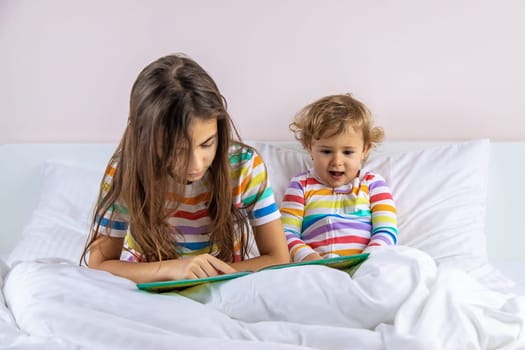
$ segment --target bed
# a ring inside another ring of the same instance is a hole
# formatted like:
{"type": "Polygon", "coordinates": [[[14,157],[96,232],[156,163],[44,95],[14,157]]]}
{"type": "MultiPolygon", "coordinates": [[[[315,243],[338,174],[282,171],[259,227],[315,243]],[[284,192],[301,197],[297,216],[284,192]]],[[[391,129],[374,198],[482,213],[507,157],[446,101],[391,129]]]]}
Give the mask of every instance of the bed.
{"type": "MultiPolygon", "coordinates": [[[[521,205],[525,190],[519,181],[525,177],[525,142],[497,142],[481,139],[458,142],[387,142],[374,150],[366,166],[383,175],[392,187],[398,210],[399,228],[399,247],[373,252],[351,278],[346,272],[322,266],[307,266],[259,272],[233,280],[189,288],[178,293],[158,294],[139,291],[131,281],[78,265],[100,176],[115,144],[0,144],[0,158],[3,164],[0,212],[2,223],[0,247],[0,284],[2,288],[0,308],[0,348],[9,349],[333,349],[525,349],[525,256],[522,252],[525,240],[521,223],[521,205]]],[[[265,160],[277,201],[281,200],[289,178],[309,164],[309,159],[295,142],[255,142],[248,142],[257,148],[265,160]]]]}

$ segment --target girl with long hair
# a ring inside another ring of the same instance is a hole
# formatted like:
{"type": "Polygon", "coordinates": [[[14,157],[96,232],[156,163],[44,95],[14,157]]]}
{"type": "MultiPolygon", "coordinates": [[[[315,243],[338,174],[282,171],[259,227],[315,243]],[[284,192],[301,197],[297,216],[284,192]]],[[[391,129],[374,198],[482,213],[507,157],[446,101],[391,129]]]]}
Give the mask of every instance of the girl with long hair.
{"type": "Polygon", "coordinates": [[[137,282],[146,282],[206,277],[246,270],[256,270],[265,266],[290,262],[279,211],[269,184],[265,165],[256,150],[242,143],[226,108],[226,102],[214,81],[202,67],[185,55],[176,54],[163,57],[146,66],[138,76],[131,91],[129,118],[122,138],[107,166],[94,212],[91,230],[80,261],[92,268],[104,270],[137,282]]]}

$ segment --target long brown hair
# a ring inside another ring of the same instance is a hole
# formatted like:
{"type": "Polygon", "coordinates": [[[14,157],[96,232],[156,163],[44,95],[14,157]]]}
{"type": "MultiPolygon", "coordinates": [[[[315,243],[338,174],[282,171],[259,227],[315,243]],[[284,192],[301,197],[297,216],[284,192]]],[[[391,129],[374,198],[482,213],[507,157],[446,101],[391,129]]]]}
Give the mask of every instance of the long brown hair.
{"type": "MultiPolygon", "coordinates": [[[[174,164],[188,164],[189,154],[180,154],[173,151],[178,147],[188,150],[191,140],[188,130],[193,118],[217,119],[218,137],[216,155],[209,169],[208,183],[210,190],[208,213],[211,220],[210,248],[215,244],[218,248],[217,257],[225,261],[232,261],[235,241],[241,244],[241,256],[245,255],[248,249],[246,236],[250,228],[245,216],[233,203],[232,186],[230,178],[229,151],[232,142],[241,141],[238,133],[226,109],[226,102],[214,81],[202,67],[185,55],[177,54],[163,57],[146,66],[138,76],[131,90],[129,119],[122,138],[108,165],[118,163],[109,192],[101,187],[98,202],[95,208],[90,234],[80,260],[85,262],[87,253],[98,237],[101,219],[117,201],[127,207],[130,220],[129,230],[133,239],[146,261],[158,261],[180,257],[180,253],[173,230],[167,220],[170,214],[165,207],[166,199],[164,195],[168,192],[169,174],[174,164]]],[[[182,199],[182,184],[175,189],[182,199]]]]}

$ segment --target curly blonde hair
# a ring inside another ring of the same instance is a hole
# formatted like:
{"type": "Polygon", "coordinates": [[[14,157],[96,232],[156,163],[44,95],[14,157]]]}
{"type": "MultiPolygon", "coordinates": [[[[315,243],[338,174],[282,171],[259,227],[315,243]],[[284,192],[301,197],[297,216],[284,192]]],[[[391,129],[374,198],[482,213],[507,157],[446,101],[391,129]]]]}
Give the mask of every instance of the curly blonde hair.
{"type": "Polygon", "coordinates": [[[302,145],[306,149],[310,149],[313,140],[318,140],[322,137],[339,135],[345,131],[349,125],[356,130],[361,130],[364,144],[374,147],[384,139],[384,132],[383,128],[373,125],[373,116],[367,107],[361,102],[353,97],[350,93],[346,94],[341,94],[326,96],[306,106],[295,116],[294,120],[289,126],[295,137],[302,145]]]}

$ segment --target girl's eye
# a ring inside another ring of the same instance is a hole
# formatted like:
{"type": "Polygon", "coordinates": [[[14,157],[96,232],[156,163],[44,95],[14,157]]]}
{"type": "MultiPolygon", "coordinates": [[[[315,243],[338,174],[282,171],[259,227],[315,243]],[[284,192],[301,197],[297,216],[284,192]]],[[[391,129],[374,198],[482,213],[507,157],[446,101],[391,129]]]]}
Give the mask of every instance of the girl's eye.
{"type": "Polygon", "coordinates": [[[349,151],[344,151],[343,154],[347,156],[351,155],[355,152],[351,151],[347,150],[349,151]]]}
{"type": "Polygon", "coordinates": [[[329,150],[321,150],[320,152],[323,154],[329,154],[332,152],[329,150]]]}
{"type": "Polygon", "coordinates": [[[206,148],[208,148],[213,147],[217,138],[218,137],[215,137],[211,138],[202,144],[201,143],[201,147],[206,148]]]}

